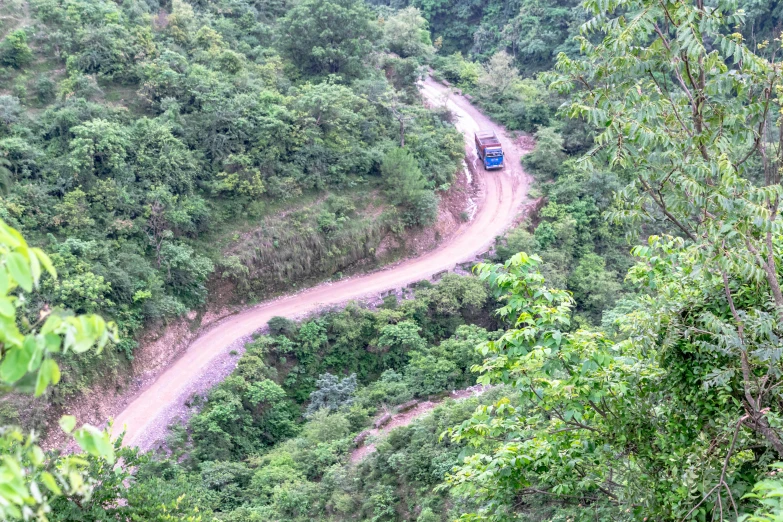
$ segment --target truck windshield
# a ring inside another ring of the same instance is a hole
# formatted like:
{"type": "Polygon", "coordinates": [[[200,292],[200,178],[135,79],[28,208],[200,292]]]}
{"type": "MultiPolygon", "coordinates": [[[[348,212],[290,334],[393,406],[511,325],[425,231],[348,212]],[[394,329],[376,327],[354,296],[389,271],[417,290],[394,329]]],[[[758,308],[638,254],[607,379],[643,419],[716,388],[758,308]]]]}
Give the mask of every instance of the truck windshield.
{"type": "Polygon", "coordinates": [[[487,150],[486,152],[486,156],[491,157],[498,157],[503,156],[503,152],[500,150],[487,150]]]}

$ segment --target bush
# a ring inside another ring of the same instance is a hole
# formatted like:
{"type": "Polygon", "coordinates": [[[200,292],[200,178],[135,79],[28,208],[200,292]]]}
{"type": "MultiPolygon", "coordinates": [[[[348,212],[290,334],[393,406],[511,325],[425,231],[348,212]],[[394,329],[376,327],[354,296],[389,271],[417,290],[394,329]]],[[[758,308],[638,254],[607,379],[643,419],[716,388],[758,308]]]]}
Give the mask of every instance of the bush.
{"type": "Polygon", "coordinates": [[[36,78],[33,88],[34,94],[39,103],[47,103],[53,100],[56,94],[56,83],[49,77],[42,75],[36,78]]]}
{"type": "Polygon", "coordinates": [[[550,179],[557,174],[566,158],[563,148],[564,142],[563,138],[557,130],[551,127],[545,127],[540,129],[535,133],[536,143],[536,147],[534,151],[528,154],[523,157],[523,163],[534,171],[538,176],[544,180],[550,179]]]}
{"type": "Polygon", "coordinates": [[[22,109],[19,99],[14,96],[6,95],[0,95],[0,122],[6,125],[10,125],[20,120],[22,109]]]}
{"type": "Polygon", "coordinates": [[[407,226],[417,227],[425,227],[433,224],[437,221],[439,199],[432,191],[424,190],[412,196],[408,208],[403,214],[403,220],[407,226]]]}
{"type": "Polygon", "coordinates": [[[288,337],[292,336],[297,331],[297,326],[295,322],[287,318],[279,316],[274,316],[268,322],[268,326],[270,335],[275,336],[280,336],[280,335],[288,337]]]}
{"type": "Polygon", "coordinates": [[[325,409],[329,411],[335,411],[344,406],[351,406],[357,386],[356,373],[342,379],[329,373],[321,374],[316,384],[318,388],[310,396],[310,404],[308,405],[306,415],[311,416],[320,410],[325,409]]]}
{"type": "Polygon", "coordinates": [[[438,69],[447,80],[462,87],[474,87],[478,81],[481,71],[481,65],[464,59],[460,51],[439,59],[436,64],[438,69]]]}
{"type": "Polygon", "coordinates": [[[348,436],[350,432],[350,423],[348,419],[345,415],[337,413],[331,413],[325,408],[319,410],[312,415],[302,432],[302,436],[312,443],[325,443],[342,439],[348,436]]]}
{"type": "Polygon", "coordinates": [[[392,203],[402,208],[404,221],[407,226],[424,226],[434,223],[437,217],[438,200],[432,190],[428,188],[427,183],[416,160],[410,152],[402,148],[395,148],[386,154],[381,165],[381,174],[386,185],[388,195],[392,203]]]}
{"type": "Polygon", "coordinates": [[[27,43],[27,35],[24,30],[19,29],[9,34],[0,44],[0,63],[19,69],[28,64],[32,61],[33,55],[27,43]]]}
{"type": "Polygon", "coordinates": [[[393,406],[407,401],[413,398],[413,391],[409,381],[400,373],[393,370],[386,370],[378,380],[360,390],[357,395],[356,400],[358,404],[367,406],[373,409],[382,404],[393,406]]]}
{"type": "Polygon", "coordinates": [[[439,357],[433,352],[412,352],[411,361],[407,367],[406,372],[417,395],[425,396],[435,394],[450,389],[455,389],[457,380],[461,376],[461,372],[454,362],[445,357],[439,357]]]}

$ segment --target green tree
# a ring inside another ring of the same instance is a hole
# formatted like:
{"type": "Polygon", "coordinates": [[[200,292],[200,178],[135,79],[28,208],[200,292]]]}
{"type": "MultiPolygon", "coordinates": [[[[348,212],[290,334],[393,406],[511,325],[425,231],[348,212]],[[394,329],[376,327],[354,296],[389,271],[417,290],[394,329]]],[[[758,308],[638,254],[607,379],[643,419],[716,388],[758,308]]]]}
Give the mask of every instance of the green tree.
{"type": "Polygon", "coordinates": [[[566,160],[563,150],[564,140],[561,134],[553,127],[542,127],[535,133],[536,143],[535,149],[529,154],[523,156],[523,163],[545,179],[553,177],[558,174],[562,164],[566,160]]]}
{"type": "Polygon", "coordinates": [[[326,409],[330,411],[335,411],[344,406],[351,406],[357,385],[355,373],[341,379],[337,376],[327,373],[320,375],[316,383],[317,389],[310,394],[310,401],[306,411],[307,415],[312,415],[322,409],[326,409]]]}
{"type": "Polygon", "coordinates": [[[415,158],[404,148],[394,148],[386,154],[381,165],[381,173],[387,188],[387,192],[392,203],[401,207],[405,210],[404,219],[408,225],[417,226],[425,226],[433,223],[437,217],[437,199],[433,192],[427,186],[427,182],[415,158]]]}
{"type": "Polygon", "coordinates": [[[172,135],[171,125],[167,125],[156,120],[143,118],[136,121],[128,137],[133,155],[134,170],[139,181],[146,184],[163,184],[168,187],[176,194],[186,194],[192,191],[198,167],[192,153],[181,140],[172,135]]]}
{"type": "MultiPolygon", "coordinates": [[[[771,314],[783,320],[783,297],[778,276],[779,203],[783,190],[780,183],[783,147],[769,136],[779,134],[781,126],[779,88],[782,73],[773,53],[769,60],[748,47],[740,34],[730,29],[743,18],[731,3],[721,2],[706,10],[700,0],[668,6],[639,0],[625,6],[623,13],[590,1],[584,5],[597,16],[585,28],[604,32],[604,38],[594,45],[586,38],[580,39],[586,60],[573,60],[561,54],[558,60],[559,75],[552,75],[553,88],[574,91],[570,114],[579,115],[603,129],[595,140],[615,169],[633,173],[629,186],[618,194],[619,210],[610,217],[629,224],[662,220],[682,234],[698,258],[693,265],[703,281],[700,292],[710,293],[703,285],[712,283],[722,289],[729,309],[711,319],[702,318],[714,341],[730,334],[738,344],[732,368],[744,377],[737,392],[748,418],[743,421],[783,455],[783,440],[772,428],[765,412],[766,391],[775,371],[750,354],[757,349],[756,340],[745,336],[751,321],[771,314]],[[631,54],[648,64],[644,73],[622,60],[631,54]],[[746,82],[769,86],[761,91],[745,88],[746,82]],[[755,288],[752,299],[743,298],[744,288],[755,288]],[[614,25],[617,20],[628,21],[626,30],[614,25]],[[731,331],[716,332],[718,325],[731,331]]],[[[765,45],[781,46],[777,41],[765,45]]]]}
{"type": "Polygon", "coordinates": [[[416,7],[410,6],[398,11],[383,22],[382,28],[384,40],[390,51],[397,54],[403,58],[414,57],[425,60],[434,53],[427,22],[416,7]]]}
{"type": "Polygon", "coordinates": [[[513,64],[513,58],[503,50],[493,55],[489,62],[483,66],[482,71],[477,80],[477,86],[481,95],[501,102],[508,94],[510,90],[519,79],[519,74],[516,68],[513,64]]]}
{"type": "Polygon", "coordinates": [[[17,29],[6,36],[4,40],[0,43],[0,63],[19,69],[30,63],[33,59],[33,55],[27,43],[27,35],[24,29],[17,29]]]}
{"type": "Polygon", "coordinates": [[[281,22],[281,47],[286,54],[300,69],[303,73],[316,76],[334,74],[340,75],[346,79],[360,77],[363,73],[363,63],[372,48],[372,44],[379,36],[378,29],[366,4],[359,0],[304,0],[291,8],[281,22]]]}
{"type": "Polygon", "coordinates": [[[474,87],[478,81],[479,76],[481,72],[481,66],[477,63],[465,59],[460,51],[441,58],[437,62],[439,72],[442,72],[446,79],[462,87],[469,88],[474,87]]]}
{"type": "Polygon", "coordinates": [[[131,145],[126,129],[119,124],[102,119],[95,119],[74,127],[72,131],[75,137],[70,143],[71,150],[68,162],[74,173],[79,176],[87,182],[95,181],[91,176],[105,176],[122,174],[131,145]]]}
{"type": "Polygon", "coordinates": [[[589,253],[581,258],[568,280],[568,288],[573,292],[574,298],[588,314],[594,322],[599,321],[603,311],[612,308],[616,300],[621,299],[622,286],[618,281],[618,275],[606,270],[606,261],[600,256],[594,253],[589,253]]]}
{"type": "Polygon", "coordinates": [[[522,0],[513,18],[509,20],[503,20],[501,33],[501,43],[507,47],[525,76],[531,76],[537,72],[551,69],[558,54],[563,51],[569,55],[577,55],[579,50],[573,38],[587,15],[578,0],[558,0],[552,1],[530,0],[522,0]]]}
{"type": "Polygon", "coordinates": [[[423,350],[426,346],[426,342],[419,334],[420,328],[417,324],[411,321],[403,321],[397,324],[392,324],[385,326],[381,329],[379,338],[377,342],[378,347],[383,351],[383,355],[384,367],[391,368],[399,367],[402,362],[407,358],[407,353],[414,350],[423,350]]]}

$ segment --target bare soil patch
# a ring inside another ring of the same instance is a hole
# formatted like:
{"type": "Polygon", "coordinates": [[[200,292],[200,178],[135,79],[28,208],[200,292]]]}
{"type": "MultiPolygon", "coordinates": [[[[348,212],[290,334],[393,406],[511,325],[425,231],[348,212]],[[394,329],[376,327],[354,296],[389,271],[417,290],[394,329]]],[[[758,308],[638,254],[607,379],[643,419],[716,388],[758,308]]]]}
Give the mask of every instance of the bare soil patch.
{"type": "Polygon", "coordinates": [[[351,454],[351,463],[357,463],[376,450],[376,444],[389,433],[396,428],[409,425],[417,419],[425,415],[430,412],[447,398],[455,400],[461,400],[484,393],[488,388],[481,385],[476,385],[462,390],[452,391],[446,398],[433,401],[428,401],[419,402],[417,406],[402,413],[394,414],[391,420],[381,428],[368,430],[363,441],[351,454]]]}

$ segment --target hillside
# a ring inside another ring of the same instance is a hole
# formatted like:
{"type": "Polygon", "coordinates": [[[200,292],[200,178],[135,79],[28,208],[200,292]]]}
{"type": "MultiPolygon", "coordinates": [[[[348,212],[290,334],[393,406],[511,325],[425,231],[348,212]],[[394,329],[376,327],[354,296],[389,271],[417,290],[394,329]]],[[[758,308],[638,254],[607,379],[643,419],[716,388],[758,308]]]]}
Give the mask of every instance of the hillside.
{"type": "Polygon", "coordinates": [[[783,72],[779,31],[783,14],[776,1],[632,0],[621,2],[554,0],[429,1],[299,0],[275,3],[238,0],[103,3],[40,1],[3,7],[0,58],[5,76],[0,245],[0,384],[5,392],[0,438],[0,519],[76,521],[515,521],[774,521],[782,518],[783,391],[783,232],[780,225],[783,155],[783,72]],[[117,387],[132,358],[153,360],[160,373],[132,387],[117,387]],[[433,251],[374,272],[373,268],[437,232],[443,237],[433,251]],[[469,195],[479,205],[446,235],[440,217],[464,208],[464,179],[484,189],[469,195]],[[43,451],[33,426],[47,425],[67,452],[43,451]],[[496,131],[501,150],[471,140],[479,127],[496,131]],[[483,260],[461,275],[442,272],[478,252],[483,260]],[[480,165],[502,157],[504,169],[486,173],[480,165]],[[120,410],[119,422],[105,429],[94,425],[120,410]],[[513,220],[524,195],[530,202],[523,220],[513,220]],[[239,313],[200,331],[227,310],[239,313]],[[175,363],[164,355],[189,347],[175,363]]]}
{"type": "MultiPolygon", "coordinates": [[[[332,45],[343,42],[334,56],[306,56],[285,43],[306,33],[301,13],[260,12],[256,6],[206,5],[196,11],[185,3],[154,7],[142,2],[37,2],[8,6],[6,11],[25,14],[3,18],[2,75],[0,146],[5,190],[0,216],[50,253],[60,279],[45,283],[40,296],[26,303],[24,314],[33,319],[46,304],[65,304],[76,313],[98,313],[117,322],[121,337],[119,344],[91,361],[65,360],[70,370],[53,400],[60,402],[101,382],[124,384],[140,340],[147,343],[170,322],[180,323],[192,309],[203,316],[278,294],[286,289],[378,266],[435,244],[439,238],[418,232],[434,226],[439,216],[437,194],[449,188],[460,170],[462,140],[442,114],[426,110],[416,96],[415,80],[431,48],[427,38],[403,57],[388,50],[401,35],[387,34],[373,24],[371,12],[361,3],[346,3],[345,33],[326,36],[332,45]],[[404,139],[413,161],[405,173],[384,166],[384,157],[404,139]],[[406,122],[402,136],[398,122],[406,122]]],[[[459,223],[461,210],[455,209],[447,218],[459,223]]],[[[422,19],[414,30],[426,35],[422,19]]]]}
{"type": "MultiPolygon", "coordinates": [[[[181,406],[195,393],[203,393],[231,369],[233,357],[227,354],[274,317],[299,318],[355,299],[376,298],[383,293],[396,292],[404,294],[410,284],[456,268],[458,264],[472,261],[492,246],[492,238],[501,235],[517,216],[526,197],[527,179],[519,164],[522,150],[511,136],[506,136],[498,127],[509,166],[501,173],[490,173],[474,169],[482,184],[476,215],[433,252],[365,276],[359,276],[310,289],[245,310],[223,321],[192,342],[184,355],[168,368],[122,410],[116,410],[114,432],[117,436],[124,431],[126,443],[148,449],[157,442],[174,415],[181,411],[181,406]]],[[[492,128],[494,124],[462,99],[454,98],[448,104],[459,120],[458,127],[469,138],[475,128],[492,128]]],[[[448,90],[432,81],[423,83],[423,89],[429,99],[435,100],[444,94],[448,97],[448,90]]],[[[465,156],[475,162],[475,154],[468,144],[465,156]]],[[[86,420],[103,421],[100,417],[96,419],[82,418],[86,420]]]]}

